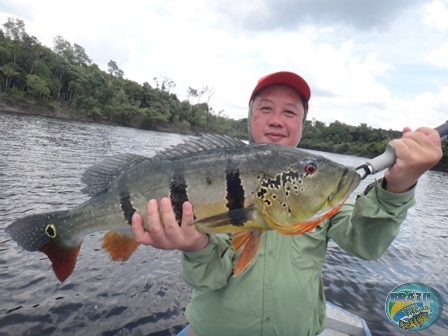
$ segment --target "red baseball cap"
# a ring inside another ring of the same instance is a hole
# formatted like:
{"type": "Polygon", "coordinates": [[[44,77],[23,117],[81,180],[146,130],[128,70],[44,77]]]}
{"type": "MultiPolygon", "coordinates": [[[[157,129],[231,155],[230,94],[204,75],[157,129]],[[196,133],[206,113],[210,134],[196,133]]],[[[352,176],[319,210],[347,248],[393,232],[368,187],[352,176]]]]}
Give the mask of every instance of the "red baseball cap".
{"type": "Polygon", "coordinates": [[[307,83],[303,78],[296,74],[292,72],[283,71],[270,74],[263,77],[259,80],[250,97],[249,105],[255,94],[264,88],[271,85],[278,84],[287,85],[295,89],[302,95],[304,99],[308,102],[311,96],[311,92],[309,87],[307,83]]]}

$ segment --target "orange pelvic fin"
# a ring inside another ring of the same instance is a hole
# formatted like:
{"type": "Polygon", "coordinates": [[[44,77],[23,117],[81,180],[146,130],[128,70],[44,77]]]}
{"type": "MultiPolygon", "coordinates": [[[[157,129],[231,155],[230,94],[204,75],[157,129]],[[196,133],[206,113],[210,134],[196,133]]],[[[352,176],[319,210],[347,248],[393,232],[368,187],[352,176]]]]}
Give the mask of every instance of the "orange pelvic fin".
{"type": "Polygon", "coordinates": [[[242,273],[252,262],[255,258],[261,241],[261,232],[257,230],[247,230],[245,231],[240,231],[232,234],[232,243],[236,251],[242,248],[242,251],[238,258],[234,268],[234,275],[235,277],[242,273]]]}
{"type": "Polygon", "coordinates": [[[140,244],[132,238],[119,233],[112,231],[108,231],[103,238],[102,245],[101,247],[105,249],[111,256],[112,260],[117,261],[125,261],[129,259],[132,254],[133,254],[140,244]]]}
{"type": "Polygon", "coordinates": [[[286,231],[284,227],[277,230],[284,235],[297,235],[302,234],[308,232],[312,230],[316,227],[324,220],[334,215],[339,211],[343,204],[343,202],[317,218],[306,222],[303,222],[288,226],[286,231]]]}
{"type": "Polygon", "coordinates": [[[53,270],[58,280],[62,282],[70,276],[76,266],[77,258],[81,246],[81,242],[80,244],[71,248],[64,247],[59,244],[54,239],[47,244],[40,248],[39,252],[40,251],[46,254],[51,261],[53,270]]]}

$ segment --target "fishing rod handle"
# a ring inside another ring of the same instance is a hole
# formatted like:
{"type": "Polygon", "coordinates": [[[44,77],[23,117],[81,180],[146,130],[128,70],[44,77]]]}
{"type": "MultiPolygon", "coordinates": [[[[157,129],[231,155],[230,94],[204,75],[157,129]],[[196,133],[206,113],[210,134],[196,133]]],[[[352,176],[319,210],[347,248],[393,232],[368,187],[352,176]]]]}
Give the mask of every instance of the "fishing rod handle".
{"type": "Polygon", "coordinates": [[[395,150],[392,144],[388,143],[384,152],[385,153],[383,153],[367,162],[366,163],[364,169],[368,169],[368,174],[372,174],[372,175],[385,169],[389,167],[395,163],[396,157],[395,150]]]}
{"type": "MultiPolygon", "coordinates": [[[[389,143],[386,147],[385,152],[367,162],[365,165],[361,166],[366,172],[368,174],[374,174],[392,166],[395,163],[396,157],[394,146],[389,143]]],[[[439,134],[442,141],[446,140],[448,135],[448,120],[446,122],[436,127],[435,129],[439,134]]]]}
{"type": "Polygon", "coordinates": [[[441,126],[436,127],[435,129],[439,134],[442,141],[446,140],[448,136],[448,121],[444,122],[446,123],[439,125],[441,126]]]}

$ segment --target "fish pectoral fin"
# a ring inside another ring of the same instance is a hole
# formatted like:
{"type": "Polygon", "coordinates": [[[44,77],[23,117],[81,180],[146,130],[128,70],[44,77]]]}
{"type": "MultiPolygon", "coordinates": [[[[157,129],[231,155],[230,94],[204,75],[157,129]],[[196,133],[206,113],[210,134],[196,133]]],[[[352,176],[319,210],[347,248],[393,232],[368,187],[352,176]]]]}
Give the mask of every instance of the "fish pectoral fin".
{"type": "Polygon", "coordinates": [[[298,235],[311,231],[315,228],[320,224],[321,220],[313,220],[311,221],[289,225],[286,230],[284,228],[277,230],[281,233],[285,235],[298,235]]]}
{"type": "Polygon", "coordinates": [[[104,235],[101,247],[105,249],[111,256],[112,260],[117,261],[125,261],[129,259],[132,254],[133,254],[140,244],[135,239],[113,231],[109,231],[104,235]]]}
{"type": "Polygon", "coordinates": [[[294,224],[284,225],[280,225],[269,219],[268,220],[271,227],[282,234],[287,235],[297,235],[305,233],[311,231],[315,228],[324,220],[334,215],[339,211],[343,204],[343,202],[335,207],[329,210],[317,218],[307,221],[294,224]]]}
{"type": "Polygon", "coordinates": [[[196,228],[200,231],[208,233],[230,233],[241,230],[247,230],[244,224],[255,219],[257,210],[254,205],[252,205],[246,208],[235,209],[212,216],[201,219],[195,222],[196,228]]]}
{"type": "Polygon", "coordinates": [[[232,243],[236,251],[242,248],[241,254],[239,255],[234,268],[234,275],[235,277],[242,273],[252,262],[255,258],[260,245],[262,232],[255,230],[246,230],[232,234],[232,243]]]}
{"type": "Polygon", "coordinates": [[[39,251],[45,253],[50,260],[51,261],[53,270],[58,280],[62,282],[68,278],[71,274],[76,266],[77,258],[81,245],[81,243],[75,246],[68,248],[63,246],[59,244],[57,240],[53,240],[48,243],[42,247],[41,247],[39,251]]]}

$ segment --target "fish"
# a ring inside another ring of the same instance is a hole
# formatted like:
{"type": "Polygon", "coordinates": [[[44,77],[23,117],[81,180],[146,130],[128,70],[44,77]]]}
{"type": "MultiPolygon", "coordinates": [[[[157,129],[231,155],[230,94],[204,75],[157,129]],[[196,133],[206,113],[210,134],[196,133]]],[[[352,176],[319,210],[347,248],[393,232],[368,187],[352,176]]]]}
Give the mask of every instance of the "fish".
{"type": "Polygon", "coordinates": [[[400,320],[399,323],[399,328],[404,329],[411,329],[418,326],[420,327],[429,319],[431,315],[427,312],[421,312],[417,314],[416,314],[410,318],[400,320]]]}
{"type": "Polygon", "coordinates": [[[75,267],[83,239],[86,235],[96,232],[105,232],[101,246],[116,261],[127,261],[140,244],[134,239],[131,226],[133,213],[142,215],[144,227],[147,231],[146,206],[149,199],[159,199],[166,196],[171,198],[176,219],[180,223],[182,216],[182,205],[186,200],[193,204],[196,229],[207,234],[226,233],[231,235],[233,248],[239,255],[234,268],[234,277],[240,274],[255,260],[263,232],[273,230],[286,235],[297,235],[311,231],[322,221],[338,212],[341,206],[358,185],[361,179],[354,169],[301,149],[270,143],[247,144],[240,140],[222,135],[205,134],[197,138],[192,138],[183,143],[160,151],[151,157],[130,153],[117,154],[98,162],[84,172],[81,179],[86,186],[81,191],[91,198],[72,209],[31,215],[15,220],[5,230],[19,246],[31,252],[40,251],[47,255],[58,280],[62,282],[71,275],[75,267]]]}

